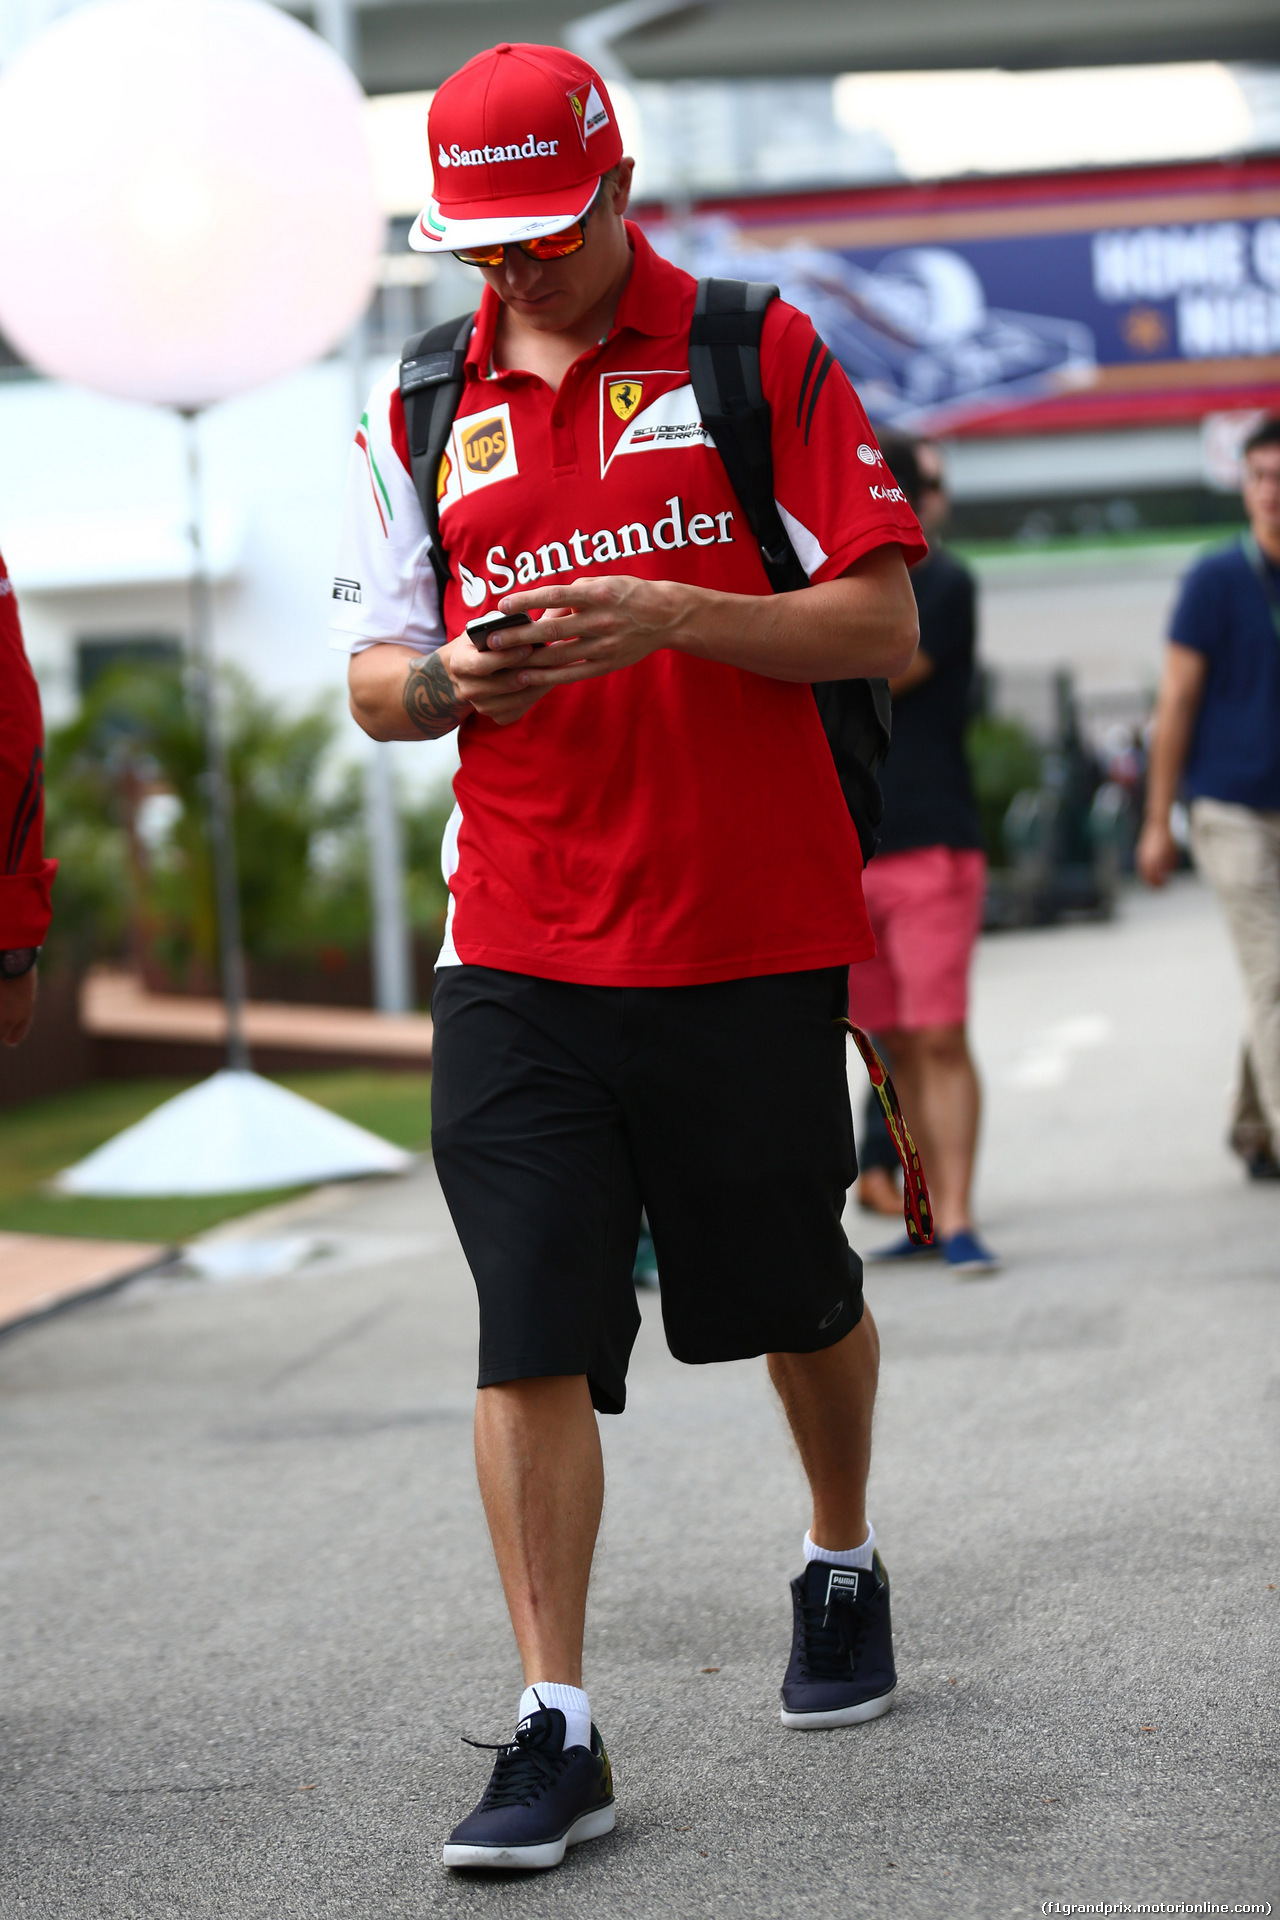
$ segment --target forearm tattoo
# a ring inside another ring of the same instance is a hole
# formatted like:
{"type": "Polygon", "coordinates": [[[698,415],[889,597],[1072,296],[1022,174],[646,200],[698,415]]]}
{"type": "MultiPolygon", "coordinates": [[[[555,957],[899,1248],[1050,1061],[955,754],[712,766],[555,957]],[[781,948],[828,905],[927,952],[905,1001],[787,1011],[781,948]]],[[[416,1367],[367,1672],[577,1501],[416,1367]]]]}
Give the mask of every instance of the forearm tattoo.
{"type": "Polygon", "coordinates": [[[444,662],[437,652],[411,662],[402,695],[403,706],[413,725],[424,737],[433,738],[442,736],[457,726],[462,715],[462,707],[456,699],[444,662]]]}

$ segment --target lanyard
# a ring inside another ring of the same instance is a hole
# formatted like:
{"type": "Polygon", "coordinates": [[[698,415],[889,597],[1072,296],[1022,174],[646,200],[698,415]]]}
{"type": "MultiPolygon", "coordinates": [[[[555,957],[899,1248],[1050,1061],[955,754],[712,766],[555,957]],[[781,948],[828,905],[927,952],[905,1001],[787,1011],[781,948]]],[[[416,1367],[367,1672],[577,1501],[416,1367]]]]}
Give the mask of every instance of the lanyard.
{"type": "Polygon", "coordinates": [[[904,1216],[909,1238],[914,1245],[926,1246],[932,1243],[934,1230],[927,1185],[917,1149],[905,1122],[894,1086],[882,1060],[868,1035],[846,1018],[836,1023],[845,1027],[853,1039],[867,1069],[872,1086],[880,1101],[886,1124],[902,1167],[904,1178],[904,1216]]]}
{"type": "Polygon", "coordinates": [[[1277,595],[1274,578],[1258,543],[1251,531],[1241,535],[1241,545],[1248,563],[1258,580],[1267,603],[1276,637],[1280,642],[1280,599],[1277,595]]]}

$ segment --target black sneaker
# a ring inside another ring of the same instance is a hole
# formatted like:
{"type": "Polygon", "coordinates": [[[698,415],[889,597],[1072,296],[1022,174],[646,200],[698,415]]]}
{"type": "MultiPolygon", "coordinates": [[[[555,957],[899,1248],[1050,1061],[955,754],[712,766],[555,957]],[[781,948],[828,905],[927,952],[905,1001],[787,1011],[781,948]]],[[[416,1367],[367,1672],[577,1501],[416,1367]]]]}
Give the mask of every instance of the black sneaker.
{"type": "Polygon", "coordinates": [[[444,1865],[453,1868],[543,1869],[561,1864],[567,1847],[610,1832],[615,1823],[611,1768],[596,1726],[591,1727],[591,1747],[563,1748],[566,1723],[563,1713],[554,1708],[537,1711],[522,1721],[512,1742],[498,1746],[493,1774],[477,1807],[453,1830],[443,1848],[444,1865]]]}
{"type": "Polygon", "coordinates": [[[781,1723],[792,1729],[826,1729],[870,1720],[890,1710],[896,1685],[891,1632],[889,1582],[878,1552],[874,1553],[872,1570],[844,1569],[813,1560],[791,1584],[794,1612],[793,1649],[781,1692],[781,1723]]]}

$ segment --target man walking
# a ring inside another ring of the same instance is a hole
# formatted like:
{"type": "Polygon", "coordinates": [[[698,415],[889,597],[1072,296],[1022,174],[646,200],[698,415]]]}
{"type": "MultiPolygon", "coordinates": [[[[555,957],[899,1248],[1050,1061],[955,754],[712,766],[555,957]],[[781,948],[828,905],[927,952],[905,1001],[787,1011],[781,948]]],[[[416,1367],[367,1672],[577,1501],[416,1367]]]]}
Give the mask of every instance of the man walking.
{"type": "Polygon", "coordinates": [[[411,739],[460,729],[448,925],[436,976],[433,1144],[440,1180],[480,1295],[477,1475],[527,1685],[484,1797],[444,1847],[449,1866],[547,1867],[614,1824],[612,1776],[582,1682],[583,1617],[604,1484],[596,1413],[620,1413],[638,1316],[631,1273],[642,1204],[656,1245],[666,1337],[675,1356],[692,1364],[767,1354],[814,1495],[781,1717],[794,1728],[847,1725],[884,1712],[895,1688],[887,1583],[864,1507],[879,1345],[840,1217],[855,1172],[842,1031],[848,964],[873,949],[859,888],[860,851],[809,683],[903,671],[915,648],[916,618],[906,566],[925,546],[847,382],[803,315],[776,301],[765,316],[759,367],[773,422],[774,493],[812,586],[774,597],[744,513],[696,408],[688,369],[695,286],[624,220],[631,176],[605,86],[585,63],[555,48],[502,45],[472,61],[435,94],[429,126],[437,193],[419,220],[414,244],[480,265],[486,285],[469,343],[457,416],[436,477],[448,578],[440,604],[396,380],[374,391],[353,458],[335,603],[356,718],[373,737],[411,739]],[[536,625],[469,639],[465,623],[489,611],[534,613],[536,625]]]}
{"type": "MultiPolygon", "coordinates": [[[[877,1257],[897,1262],[926,1258],[940,1251],[953,1274],[969,1277],[991,1272],[999,1264],[973,1228],[971,1194],[981,1097],[966,1031],[969,971],[983,916],[986,876],[981,827],[965,754],[964,733],[971,714],[975,663],[975,581],[956,556],[933,544],[928,559],[911,574],[921,627],[918,652],[906,671],[891,682],[894,720],[892,746],[881,777],[885,805],[877,857],[863,882],[876,943],[876,956],[851,969],[850,1017],[882,1040],[928,1178],[936,1227],[936,1244],[920,1247],[907,1236],[877,1257]]],[[[939,450],[895,437],[885,441],[885,455],[932,541],[948,512],[939,450]]],[[[889,1164],[863,1170],[866,1201],[895,1190],[889,1164]]]]}
{"type": "MultiPolygon", "coordinates": [[[[1181,788],[1190,800],[1192,854],[1223,907],[1242,973],[1246,998],[1247,1050],[1236,1113],[1237,1134],[1247,1105],[1258,1106],[1271,1142],[1280,1144],[1280,418],[1269,418],[1244,442],[1242,488],[1250,528],[1242,538],[1198,561],[1186,578],[1172,619],[1151,744],[1146,816],[1135,859],[1146,883],[1160,887],[1176,864],[1177,848],[1170,830],[1170,810],[1181,788]]],[[[1254,1144],[1247,1161],[1254,1178],[1273,1177],[1274,1161],[1255,1124],[1254,1144]]]]}

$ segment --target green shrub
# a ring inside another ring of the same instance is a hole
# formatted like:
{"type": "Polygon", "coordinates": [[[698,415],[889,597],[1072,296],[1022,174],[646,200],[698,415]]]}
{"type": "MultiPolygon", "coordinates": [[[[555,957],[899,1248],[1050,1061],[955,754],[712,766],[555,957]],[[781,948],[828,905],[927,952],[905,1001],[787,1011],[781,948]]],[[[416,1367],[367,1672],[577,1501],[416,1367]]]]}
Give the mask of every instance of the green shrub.
{"type": "MultiPolygon", "coordinates": [[[[204,791],[205,742],[177,669],[130,664],[101,677],[70,724],[51,733],[48,744],[48,851],[60,860],[54,932],[81,962],[103,957],[147,959],[177,984],[210,985],[216,979],[216,921],[204,791]]],[[[357,842],[361,831],[358,781],[349,776],[334,783],[327,768],[337,727],[328,701],[286,717],[239,672],[224,674],[224,717],[233,789],[240,899],[246,953],[263,959],[368,938],[367,884],[357,842]],[[336,844],[338,857],[317,859],[317,853],[336,844]]]]}
{"type": "Polygon", "coordinates": [[[966,750],[989,862],[996,867],[1008,864],[1001,826],[1016,792],[1041,785],[1043,754],[1032,735],[1016,720],[981,714],[971,721],[966,733],[966,750]]]}

